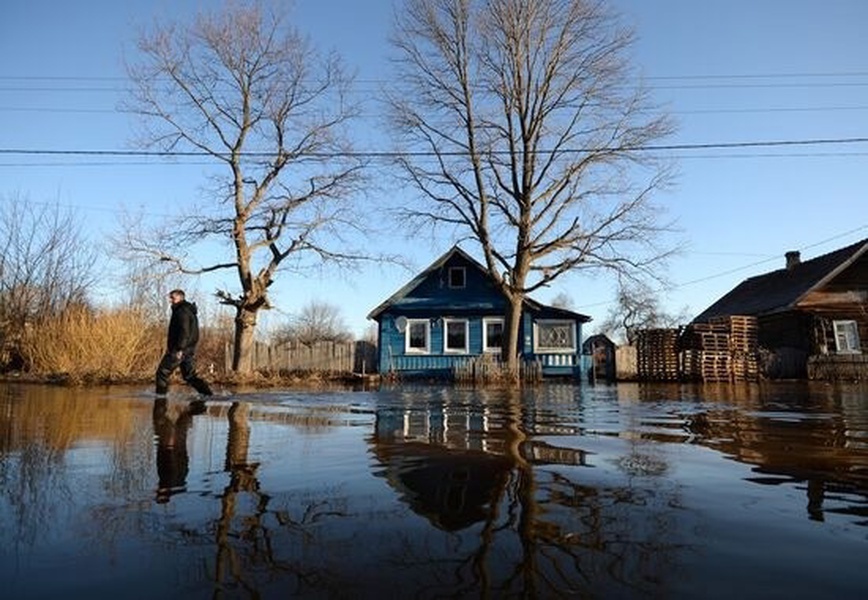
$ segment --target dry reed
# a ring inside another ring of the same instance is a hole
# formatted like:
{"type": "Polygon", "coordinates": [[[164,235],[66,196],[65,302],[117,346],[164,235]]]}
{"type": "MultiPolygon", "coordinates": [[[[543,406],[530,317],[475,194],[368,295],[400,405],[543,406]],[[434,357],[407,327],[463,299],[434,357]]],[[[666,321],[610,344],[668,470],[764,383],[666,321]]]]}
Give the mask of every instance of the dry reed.
{"type": "Polygon", "coordinates": [[[23,351],[33,375],[59,377],[73,382],[90,381],[121,381],[151,374],[162,350],[165,335],[161,325],[150,320],[141,312],[134,309],[116,309],[94,310],[76,305],[57,315],[40,320],[26,328],[23,343],[23,351]]]}

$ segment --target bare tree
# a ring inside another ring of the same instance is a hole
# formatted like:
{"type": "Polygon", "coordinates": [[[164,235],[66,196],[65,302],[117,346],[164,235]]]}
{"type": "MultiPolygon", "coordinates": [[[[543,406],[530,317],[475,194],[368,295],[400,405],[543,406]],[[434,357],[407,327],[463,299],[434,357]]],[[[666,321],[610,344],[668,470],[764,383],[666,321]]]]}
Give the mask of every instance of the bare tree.
{"type": "Polygon", "coordinates": [[[408,0],[398,17],[394,44],[398,52],[398,91],[388,99],[395,126],[405,147],[399,159],[402,174],[421,192],[422,202],[407,208],[403,216],[418,227],[420,223],[451,227],[455,235],[478,242],[489,274],[508,301],[504,358],[515,374],[521,309],[526,295],[579,268],[605,268],[629,277],[651,276],[670,251],[662,244],[669,225],[662,223],[651,194],[670,180],[668,165],[648,147],[674,129],[667,116],[658,112],[628,67],[627,52],[634,37],[599,0],[408,0]]]}
{"type": "Polygon", "coordinates": [[[610,308],[606,318],[600,326],[600,331],[612,338],[619,336],[630,344],[634,343],[637,331],[642,329],[657,328],[671,328],[687,321],[686,309],[682,309],[677,315],[668,314],[661,306],[658,294],[649,286],[643,282],[629,281],[622,281],[619,286],[616,304],[610,308]]]}
{"type": "Polygon", "coordinates": [[[25,196],[14,194],[0,200],[0,355],[6,354],[7,360],[20,351],[18,347],[23,330],[35,320],[57,314],[72,304],[85,305],[88,301],[88,292],[97,279],[98,251],[82,232],[80,220],[73,211],[63,209],[55,204],[33,202],[25,196]]]}
{"type": "Polygon", "coordinates": [[[129,232],[127,246],[162,262],[169,270],[196,275],[219,271],[234,271],[241,291],[217,290],[221,302],[235,308],[233,371],[250,372],[250,353],[259,310],[271,307],[268,292],[280,268],[299,270],[331,264],[346,265],[365,256],[351,247],[354,235],[360,231],[362,220],[352,209],[352,200],[362,188],[363,162],[351,151],[345,128],[357,112],[346,96],[351,79],[336,56],[321,57],[306,39],[284,23],[282,16],[255,5],[229,5],[220,13],[202,14],[187,28],[165,25],[143,34],[138,43],[141,61],[128,67],[135,89],[126,109],[142,117],[146,127],[140,143],[170,153],[209,157],[224,171],[213,179],[211,203],[155,233],[129,232]],[[205,240],[222,240],[226,254],[206,261],[194,252],[205,240]]]}
{"type": "Polygon", "coordinates": [[[277,339],[282,342],[296,342],[308,345],[321,341],[342,342],[350,341],[352,337],[341,315],[340,307],[326,302],[313,300],[303,306],[300,312],[291,319],[290,323],[280,330],[277,334],[277,339]]]}

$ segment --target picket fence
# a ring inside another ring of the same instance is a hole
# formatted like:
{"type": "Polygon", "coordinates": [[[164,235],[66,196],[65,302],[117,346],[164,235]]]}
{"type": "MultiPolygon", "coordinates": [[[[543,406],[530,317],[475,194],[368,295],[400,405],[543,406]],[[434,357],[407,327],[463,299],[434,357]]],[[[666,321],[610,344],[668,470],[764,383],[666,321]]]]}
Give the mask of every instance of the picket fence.
{"type": "MultiPolygon", "coordinates": [[[[284,372],[352,373],[361,374],[373,373],[377,371],[377,345],[365,341],[337,342],[319,342],[309,345],[297,343],[289,343],[276,345],[255,341],[252,351],[252,368],[257,371],[284,372]]],[[[233,348],[232,343],[227,343],[225,352],[227,372],[231,367],[233,348]]]]}

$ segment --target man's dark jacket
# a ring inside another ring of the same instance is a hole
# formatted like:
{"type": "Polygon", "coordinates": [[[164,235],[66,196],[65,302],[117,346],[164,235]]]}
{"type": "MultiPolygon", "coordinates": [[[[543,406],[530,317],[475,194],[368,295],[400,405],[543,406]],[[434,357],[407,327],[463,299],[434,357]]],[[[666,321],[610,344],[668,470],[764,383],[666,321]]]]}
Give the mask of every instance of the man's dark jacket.
{"type": "Polygon", "coordinates": [[[172,313],[168,327],[167,352],[174,353],[181,351],[186,352],[194,349],[199,339],[199,331],[196,305],[185,300],[172,306],[172,313]]]}

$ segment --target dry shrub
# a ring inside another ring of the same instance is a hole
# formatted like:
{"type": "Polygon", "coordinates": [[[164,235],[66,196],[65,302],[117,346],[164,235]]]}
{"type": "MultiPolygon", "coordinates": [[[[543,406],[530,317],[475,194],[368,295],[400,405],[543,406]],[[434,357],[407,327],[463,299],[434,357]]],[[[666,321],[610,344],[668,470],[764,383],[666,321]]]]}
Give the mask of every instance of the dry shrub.
{"type": "Polygon", "coordinates": [[[43,319],[28,327],[24,336],[23,351],[33,375],[62,377],[71,381],[120,381],[133,379],[146,375],[150,376],[158,361],[164,344],[165,334],[160,326],[147,318],[143,312],[130,308],[94,310],[81,306],[74,306],[57,315],[43,319]]]}

